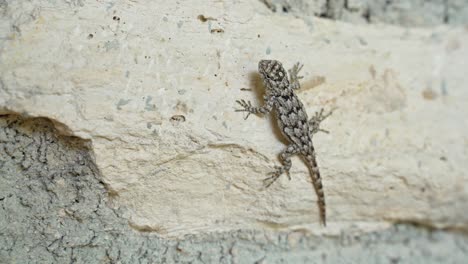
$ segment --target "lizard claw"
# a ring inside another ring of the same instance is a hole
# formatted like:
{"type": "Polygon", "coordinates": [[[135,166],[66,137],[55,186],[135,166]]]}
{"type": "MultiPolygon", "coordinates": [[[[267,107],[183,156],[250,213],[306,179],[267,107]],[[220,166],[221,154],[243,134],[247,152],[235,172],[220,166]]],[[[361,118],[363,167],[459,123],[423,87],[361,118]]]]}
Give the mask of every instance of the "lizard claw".
{"type": "Polygon", "coordinates": [[[298,72],[302,69],[304,65],[299,62],[298,61],[295,65],[295,68],[297,69],[297,73],[298,72]]]}
{"type": "Polygon", "coordinates": [[[296,79],[301,79],[304,77],[302,76],[298,76],[298,73],[302,70],[303,66],[303,64],[300,64],[299,62],[295,64],[292,69],[289,70],[289,73],[294,76],[296,76],[296,79]]]}
{"type": "Polygon", "coordinates": [[[243,109],[237,109],[234,111],[239,112],[248,112],[246,117],[244,119],[246,120],[249,116],[251,113],[250,109],[252,108],[251,102],[250,101],[246,101],[242,99],[240,100],[236,100],[237,103],[243,107],[243,109]]]}
{"type": "Polygon", "coordinates": [[[252,108],[251,102],[250,101],[246,101],[242,99],[240,100],[236,100],[237,103],[241,105],[244,109],[239,109],[236,111],[249,111],[249,108],[252,108]]]}
{"type": "MultiPolygon", "coordinates": [[[[268,173],[268,175],[272,175],[271,176],[263,180],[265,187],[266,188],[267,188],[273,184],[281,175],[281,174],[285,172],[284,168],[283,167],[275,166],[275,171],[268,173]]],[[[286,171],[287,176],[290,181],[291,179],[289,172],[290,171],[286,171]]]]}
{"type": "Polygon", "coordinates": [[[293,89],[298,89],[300,88],[299,84],[299,80],[304,78],[304,76],[300,76],[298,75],[303,66],[303,64],[301,64],[298,62],[290,69],[288,71],[290,78],[290,82],[292,86],[293,89]]]}
{"type": "Polygon", "coordinates": [[[278,178],[280,176],[273,175],[269,177],[264,179],[263,182],[265,188],[267,188],[271,186],[278,178]]]}

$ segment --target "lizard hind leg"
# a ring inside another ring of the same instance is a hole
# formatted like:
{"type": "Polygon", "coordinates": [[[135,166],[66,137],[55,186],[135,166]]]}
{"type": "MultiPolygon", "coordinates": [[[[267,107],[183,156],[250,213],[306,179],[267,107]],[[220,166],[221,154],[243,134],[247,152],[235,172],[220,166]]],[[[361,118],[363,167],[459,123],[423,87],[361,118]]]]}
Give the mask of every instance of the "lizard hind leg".
{"type": "Polygon", "coordinates": [[[283,173],[287,174],[289,181],[291,178],[289,172],[290,169],[292,164],[291,161],[291,156],[296,154],[300,152],[300,148],[293,144],[289,144],[282,152],[281,151],[280,158],[282,162],[282,166],[276,166],[276,170],[275,171],[270,173],[271,176],[263,180],[265,188],[267,188],[273,184],[283,173]]]}

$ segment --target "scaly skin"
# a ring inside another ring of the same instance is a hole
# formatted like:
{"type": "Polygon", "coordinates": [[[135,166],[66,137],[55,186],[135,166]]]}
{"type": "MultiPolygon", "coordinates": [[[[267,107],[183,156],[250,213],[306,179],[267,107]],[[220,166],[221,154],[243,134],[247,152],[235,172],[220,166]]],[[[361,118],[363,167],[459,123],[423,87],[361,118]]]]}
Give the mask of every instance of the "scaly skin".
{"type": "Polygon", "coordinates": [[[289,172],[291,165],[291,156],[297,154],[301,155],[307,163],[312,173],[313,182],[317,195],[321,221],[324,226],[326,226],[326,208],[325,199],[321,177],[316,159],[316,155],[312,141],[312,136],[319,131],[328,133],[328,131],[320,129],[320,122],[330,115],[331,112],[324,115],[322,110],[309,120],[307,114],[303,105],[296,95],[294,91],[300,89],[299,80],[304,77],[298,75],[303,66],[298,63],[289,71],[289,80],[285,70],[280,62],[275,60],[260,60],[258,68],[266,89],[264,98],[265,104],[259,107],[253,107],[249,101],[241,100],[236,101],[244,108],[235,111],[247,112],[246,120],[250,114],[266,114],[275,109],[278,124],[283,134],[288,140],[290,144],[281,152],[280,157],[282,162],[282,166],[277,168],[269,177],[264,180],[265,187],[269,187],[285,172],[290,180],[289,172]]]}

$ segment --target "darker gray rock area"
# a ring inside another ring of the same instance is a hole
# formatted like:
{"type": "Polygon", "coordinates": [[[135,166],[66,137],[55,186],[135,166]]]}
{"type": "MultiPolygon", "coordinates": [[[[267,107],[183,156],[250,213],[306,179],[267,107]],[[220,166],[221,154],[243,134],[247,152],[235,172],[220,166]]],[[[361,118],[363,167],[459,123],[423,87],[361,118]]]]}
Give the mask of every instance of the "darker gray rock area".
{"type": "Polygon", "coordinates": [[[365,234],[349,232],[335,237],[324,237],[308,235],[298,232],[291,233],[255,230],[242,230],[224,233],[212,233],[188,236],[178,240],[163,239],[152,233],[139,232],[132,229],[123,215],[124,209],[115,206],[95,166],[88,142],[78,138],[59,135],[51,121],[44,118],[26,119],[16,115],[0,115],[0,263],[289,263],[464,263],[468,257],[468,237],[460,233],[431,230],[410,225],[396,225],[388,230],[365,234]]]}
{"type": "Polygon", "coordinates": [[[468,1],[464,0],[259,0],[274,12],[283,13],[290,13],[301,17],[316,16],[355,23],[384,23],[405,26],[417,26],[415,27],[435,26],[444,24],[455,25],[468,25],[468,1]]]}

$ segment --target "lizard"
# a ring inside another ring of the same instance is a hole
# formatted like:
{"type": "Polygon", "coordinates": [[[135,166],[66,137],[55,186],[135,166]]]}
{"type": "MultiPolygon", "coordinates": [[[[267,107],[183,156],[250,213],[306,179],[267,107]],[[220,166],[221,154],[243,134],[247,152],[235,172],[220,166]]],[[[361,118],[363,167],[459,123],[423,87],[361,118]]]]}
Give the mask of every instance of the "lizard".
{"type": "Polygon", "coordinates": [[[306,162],[312,173],[313,184],[318,197],[318,201],[321,223],[326,227],[326,209],[325,198],[321,176],[318,167],[315,150],[312,141],[312,136],[319,131],[329,133],[329,132],[320,128],[320,122],[332,114],[332,110],[328,114],[324,114],[323,108],[309,120],[304,106],[295,93],[295,90],[300,90],[300,85],[299,81],[304,76],[299,76],[299,72],[304,66],[298,62],[292,68],[288,70],[289,78],[281,62],[274,60],[261,60],[258,64],[258,70],[265,86],[264,105],[257,107],[252,106],[251,101],[239,100],[236,101],[243,109],[236,109],[237,112],[247,112],[247,116],[244,119],[248,118],[250,114],[267,114],[274,109],[276,113],[276,119],[282,133],[290,144],[283,150],[279,156],[283,166],[276,166],[274,172],[270,173],[270,177],[264,179],[264,184],[267,189],[270,186],[284,173],[291,179],[289,172],[292,165],[290,157],[297,154],[301,155],[306,162]]]}

